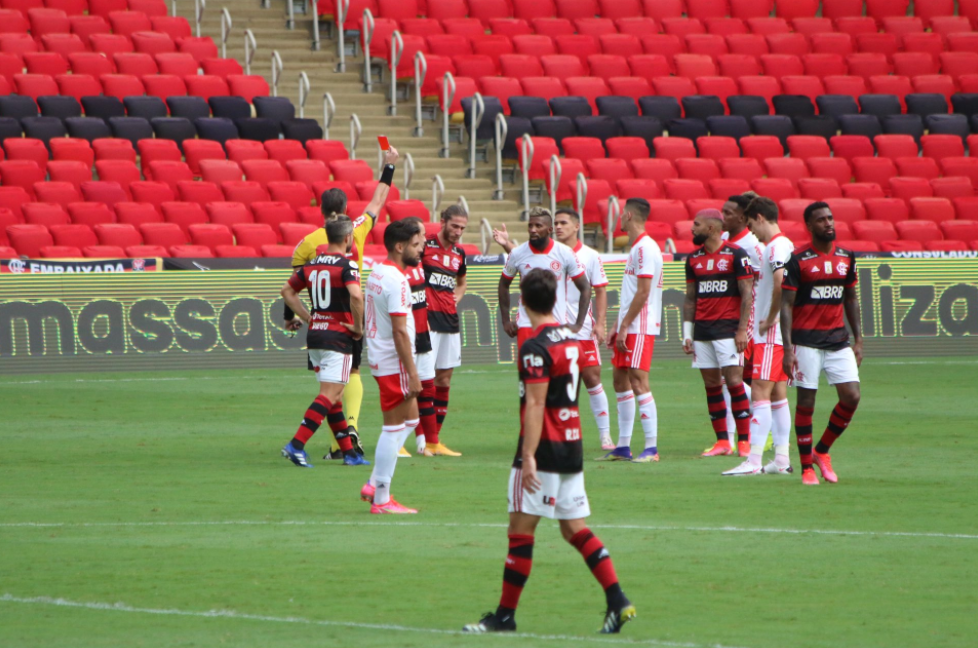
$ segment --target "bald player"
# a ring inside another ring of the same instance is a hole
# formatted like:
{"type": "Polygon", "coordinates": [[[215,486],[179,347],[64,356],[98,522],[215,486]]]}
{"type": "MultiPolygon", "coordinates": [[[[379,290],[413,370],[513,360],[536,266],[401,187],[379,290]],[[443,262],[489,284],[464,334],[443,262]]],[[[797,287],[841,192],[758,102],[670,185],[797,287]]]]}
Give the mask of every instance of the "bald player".
{"type": "MultiPolygon", "coordinates": [[[[360,274],[363,269],[363,252],[366,239],[373,227],[378,215],[385,204],[390,191],[399,154],[392,146],[385,154],[385,165],[371,201],[367,205],[363,214],[353,218],[353,251],[352,258],[358,262],[360,274]]],[[[358,421],[363,392],[363,388],[359,370],[363,348],[362,338],[354,343],[351,373],[343,395],[346,405],[348,433],[354,445],[362,455],[363,450],[357,432],[358,421]]],[[[325,227],[313,231],[302,239],[295,249],[292,264],[297,270],[326,250],[329,242],[325,227]]],[[[323,193],[321,207],[325,222],[336,216],[345,214],[347,207],[347,197],[341,189],[331,189],[323,193]]],[[[303,324],[286,303],[285,310],[285,329],[296,332],[303,324]]],[[[343,455],[335,439],[331,450],[324,458],[342,459],[343,455]]]]}

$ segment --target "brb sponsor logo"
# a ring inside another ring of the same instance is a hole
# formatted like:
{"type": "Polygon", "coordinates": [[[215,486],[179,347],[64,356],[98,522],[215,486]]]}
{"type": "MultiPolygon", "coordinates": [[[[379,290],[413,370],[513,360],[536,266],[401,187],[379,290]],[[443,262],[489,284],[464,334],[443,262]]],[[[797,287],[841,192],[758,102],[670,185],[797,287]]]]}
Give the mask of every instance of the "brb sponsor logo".
{"type": "Polygon", "coordinates": [[[728,289],[728,280],[710,280],[708,281],[699,282],[699,288],[698,292],[701,294],[720,293],[725,293],[728,289]]]}
{"type": "Polygon", "coordinates": [[[812,288],[811,298],[818,300],[823,300],[840,299],[843,295],[844,288],[841,286],[816,286],[812,288]]]}

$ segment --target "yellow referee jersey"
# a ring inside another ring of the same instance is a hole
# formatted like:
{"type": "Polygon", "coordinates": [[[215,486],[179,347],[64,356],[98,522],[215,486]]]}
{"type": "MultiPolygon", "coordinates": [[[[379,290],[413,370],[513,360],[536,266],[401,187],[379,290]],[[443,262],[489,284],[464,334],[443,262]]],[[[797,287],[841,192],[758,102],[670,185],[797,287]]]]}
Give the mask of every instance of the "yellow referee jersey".
{"type": "MultiPolygon", "coordinates": [[[[318,248],[328,246],[328,238],[325,227],[321,227],[303,238],[296,247],[294,251],[292,264],[295,269],[301,267],[316,257],[318,248]]],[[[353,233],[354,244],[353,257],[358,263],[360,272],[363,272],[363,253],[366,240],[374,225],[375,216],[367,212],[353,221],[354,228],[353,233]]]]}

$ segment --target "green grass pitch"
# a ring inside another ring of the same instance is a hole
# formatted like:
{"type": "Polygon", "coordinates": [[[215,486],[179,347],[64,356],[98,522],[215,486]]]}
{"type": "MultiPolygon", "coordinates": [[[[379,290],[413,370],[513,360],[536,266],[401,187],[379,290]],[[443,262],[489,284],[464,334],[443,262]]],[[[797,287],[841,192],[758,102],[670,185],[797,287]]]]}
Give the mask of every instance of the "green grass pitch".
{"type": "MultiPolygon", "coordinates": [[[[470,366],[456,373],[444,440],[464,457],[400,460],[393,489],[399,500],[422,511],[411,519],[371,516],[357,494],[369,471],[318,460],[313,470],[298,470],[278,455],[317,389],[306,371],[229,371],[0,377],[0,645],[8,647],[402,647],[631,645],[832,648],[974,647],[978,606],[978,439],[975,359],[868,360],[863,367],[863,400],[853,424],[832,452],[841,483],[804,489],[798,477],[720,478],[737,459],[697,457],[712,440],[701,380],[683,361],[655,361],[651,379],[659,408],[661,464],[585,464],[593,528],[609,548],[625,590],[640,612],[619,637],[599,637],[604,598],[576,551],[561,540],[553,522],[540,524],[534,566],[517,616],[522,637],[466,637],[455,632],[497,604],[506,546],[505,486],[518,431],[517,385],[513,367],[470,366]]],[[[368,377],[361,426],[371,460],[380,422],[375,383],[368,377]]],[[[601,454],[586,397],[582,403],[587,458],[601,454]]],[[[816,415],[816,436],[824,428],[835,394],[823,386],[816,415]]],[[[320,459],[329,435],[321,432],[309,445],[311,458],[320,459]]]]}

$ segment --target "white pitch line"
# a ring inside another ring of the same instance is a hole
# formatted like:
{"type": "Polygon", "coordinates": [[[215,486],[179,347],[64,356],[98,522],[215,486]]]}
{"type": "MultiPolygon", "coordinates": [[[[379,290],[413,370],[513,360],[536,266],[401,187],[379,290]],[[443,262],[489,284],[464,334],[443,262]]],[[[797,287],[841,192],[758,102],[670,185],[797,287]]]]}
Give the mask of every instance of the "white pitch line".
{"type": "MultiPolygon", "coordinates": [[[[22,522],[0,523],[0,528],[74,528],[97,527],[196,527],[219,526],[326,526],[349,527],[445,527],[468,528],[507,528],[505,523],[462,523],[343,521],[308,521],[298,520],[276,521],[246,520],[228,520],[224,521],[181,521],[135,522],[22,522]]],[[[590,528],[601,529],[676,532],[747,533],[802,535],[808,534],[819,535],[889,537],[907,537],[978,540],[978,534],[923,532],[839,530],[717,526],[636,525],[595,524],[590,528]]]]}
{"type": "MultiPolygon", "coordinates": [[[[9,603],[85,609],[90,610],[169,616],[228,619],[332,627],[442,635],[463,636],[461,630],[413,627],[394,624],[377,624],[308,619],[299,617],[280,617],[245,613],[229,610],[194,611],[164,608],[139,608],[122,603],[82,602],[50,597],[19,597],[6,593],[0,597],[0,603],[9,603]]],[[[611,637],[595,637],[564,635],[549,635],[530,633],[506,633],[495,636],[518,639],[530,639],[542,641],[576,642],[590,644],[635,645],[660,646],[670,648],[736,648],[720,644],[701,644],[689,642],[676,642],[651,639],[634,639],[611,637]]]]}
{"type": "Polygon", "coordinates": [[[204,376],[191,378],[183,377],[132,378],[110,379],[85,379],[63,380],[39,380],[17,381],[8,381],[0,382],[0,386],[38,384],[59,384],[82,383],[111,383],[144,382],[164,382],[198,380],[214,380],[217,378],[204,376]]]}

